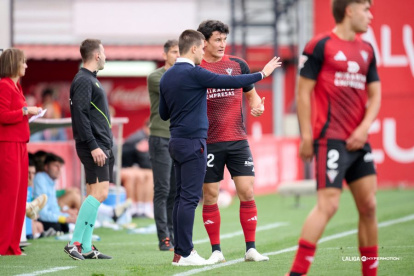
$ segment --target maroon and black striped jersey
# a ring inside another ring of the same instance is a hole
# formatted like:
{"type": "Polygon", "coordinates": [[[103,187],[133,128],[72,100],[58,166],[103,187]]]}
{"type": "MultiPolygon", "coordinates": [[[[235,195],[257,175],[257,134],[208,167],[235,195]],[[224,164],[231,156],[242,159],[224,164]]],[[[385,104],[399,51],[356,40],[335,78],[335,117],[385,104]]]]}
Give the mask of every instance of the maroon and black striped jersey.
{"type": "MultiPolygon", "coordinates": [[[[247,139],[246,130],[244,124],[242,108],[242,102],[243,92],[247,92],[253,89],[255,85],[250,85],[250,86],[238,89],[220,88],[207,88],[207,111],[209,124],[207,144],[230,141],[235,141],[247,139]]],[[[244,60],[234,56],[224,55],[220,61],[212,63],[207,62],[203,60],[200,66],[212,72],[219,74],[237,75],[244,74],[249,74],[250,70],[247,64],[244,60]]]]}
{"type": "Polygon", "coordinates": [[[364,118],[367,100],[367,84],[379,80],[374,52],[372,47],[368,42],[364,41],[359,37],[352,41],[346,41],[341,39],[332,32],[327,34],[318,36],[311,40],[306,46],[304,50],[300,66],[300,75],[317,81],[314,90],[312,115],[313,135],[314,139],[319,139],[323,138],[330,139],[346,140],[364,118]]]}

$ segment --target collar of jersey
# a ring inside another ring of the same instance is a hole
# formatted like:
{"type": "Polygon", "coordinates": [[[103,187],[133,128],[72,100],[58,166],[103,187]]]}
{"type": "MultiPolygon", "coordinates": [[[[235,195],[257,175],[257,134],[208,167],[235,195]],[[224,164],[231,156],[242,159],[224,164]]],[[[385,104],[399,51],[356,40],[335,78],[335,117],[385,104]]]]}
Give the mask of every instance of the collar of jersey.
{"type": "Polygon", "coordinates": [[[97,75],[98,71],[91,72],[91,71],[83,67],[81,67],[81,71],[82,70],[90,74],[91,74],[95,77],[97,77],[97,75]]]}

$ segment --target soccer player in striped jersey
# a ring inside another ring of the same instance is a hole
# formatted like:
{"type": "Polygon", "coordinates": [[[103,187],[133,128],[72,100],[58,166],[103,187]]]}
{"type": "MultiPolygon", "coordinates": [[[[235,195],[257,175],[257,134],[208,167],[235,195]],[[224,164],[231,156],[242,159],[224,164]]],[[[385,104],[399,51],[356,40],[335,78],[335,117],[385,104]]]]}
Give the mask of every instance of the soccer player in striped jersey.
{"type": "Polygon", "coordinates": [[[361,256],[365,256],[367,260],[362,262],[362,275],[367,276],[377,275],[377,263],[378,250],[376,210],[376,192],[377,180],[370,146],[368,142],[368,129],[375,119],[380,107],[381,90],[373,48],[369,43],[362,40],[357,34],[366,32],[373,17],[370,11],[371,0],[332,0],[332,9],[336,24],[335,28],[332,32],[314,37],[306,46],[303,53],[298,86],[297,109],[301,133],[300,155],[306,161],[311,161],[314,155],[316,159],[317,203],[306,219],[300,236],[298,249],[289,276],[305,275],[313,261],[317,243],[329,221],[337,211],[342,190],[342,183],[345,179],[354,198],[359,216],[358,239],[361,256]],[[312,111],[315,115],[315,119],[311,124],[311,96],[314,90],[315,107],[312,111]]]}
{"type": "MultiPolygon", "coordinates": [[[[254,198],[254,167],[253,158],[248,144],[246,131],[243,120],[242,103],[243,94],[250,105],[252,116],[260,116],[264,111],[264,99],[259,97],[253,84],[239,89],[233,88],[228,89],[212,88],[207,89],[207,109],[209,124],[207,143],[207,169],[203,187],[203,219],[212,247],[212,254],[208,261],[213,264],[225,261],[220,245],[220,212],[217,204],[220,182],[223,178],[224,167],[227,167],[234,181],[240,202],[240,221],[245,237],[246,246],[245,261],[266,261],[270,259],[260,254],[255,247],[255,237],[257,222],[257,210],[254,198]]],[[[227,36],[229,29],[227,25],[219,21],[213,20],[208,20],[201,23],[197,29],[205,36],[206,41],[204,58],[200,66],[214,73],[232,75],[249,74],[250,70],[246,62],[241,58],[224,54],[227,36]]]]}

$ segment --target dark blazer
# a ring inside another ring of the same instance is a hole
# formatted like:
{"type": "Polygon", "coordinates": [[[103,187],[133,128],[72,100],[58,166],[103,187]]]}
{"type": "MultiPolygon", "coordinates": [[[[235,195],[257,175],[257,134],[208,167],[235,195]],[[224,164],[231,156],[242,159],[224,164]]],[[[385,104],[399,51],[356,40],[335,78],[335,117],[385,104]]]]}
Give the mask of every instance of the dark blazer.
{"type": "Polygon", "coordinates": [[[170,127],[171,137],[176,138],[207,138],[208,123],[207,112],[207,103],[206,96],[207,88],[241,88],[255,83],[263,78],[261,73],[245,74],[236,76],[215,74],[198,66],[194,66],[187,62],[177,62],[161,77],[160,90],[160,99],[159,112],[162,119],[166,120],[170,119],[170,127]]]}

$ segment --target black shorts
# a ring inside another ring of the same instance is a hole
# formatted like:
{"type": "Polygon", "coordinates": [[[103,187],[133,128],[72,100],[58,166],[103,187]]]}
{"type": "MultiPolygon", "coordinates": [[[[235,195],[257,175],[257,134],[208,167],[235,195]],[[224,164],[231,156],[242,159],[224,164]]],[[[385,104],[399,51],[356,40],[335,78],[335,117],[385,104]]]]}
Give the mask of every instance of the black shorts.
{"type": "Polygon", "coordinates": [[[77,154],[81,162],[84,166],[86,179],[86,184],[95,184],[97,181],[102,182],[108,181],[113,183],[113,176],[114,160],[115,162],[114,156],[112,150],[102,149],[107,156],[108,157],[103,167],[98,166],[94,161],[91,152],[88,148],[84,148],[76,147],[77,154]]]}
{"type": "Polygon", "coordinates": [[[314,144],[316,163],[316,169],[317,189],[321,189],[331,187],[342,189],[342,183],[344,178],[348,184],[365,176],[376,174],[370,144],[366,143],[363,148],[357,151],[347,151],[345,141],[327,139],[329,140],[316,140],[314,144]]]}
{"type": "Polygon", "coordinates": [[[222,142],[210,144],[207,145],[207,168],[204,183],[214,183],[223,180],[224,168],[226,166],[230,173],[232,178],[239,176],[254,176],[254,165],[252,156],[247,139],[238,141],[222,142]]]}

